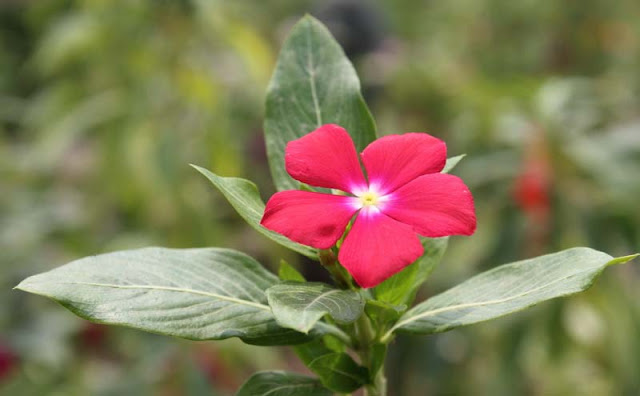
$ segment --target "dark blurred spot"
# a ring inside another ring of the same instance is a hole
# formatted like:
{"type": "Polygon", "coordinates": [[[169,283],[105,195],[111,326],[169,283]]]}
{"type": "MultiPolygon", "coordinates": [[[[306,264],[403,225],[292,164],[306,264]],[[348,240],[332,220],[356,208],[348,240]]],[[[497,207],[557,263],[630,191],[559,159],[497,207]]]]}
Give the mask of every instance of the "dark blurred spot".
{"type": "Polygon", "coordinates": [[[217,352],[215,348],[210,347],[202,349],[202,347],[196,351],[195,360],[198,367],[204,374],[211,384],[216,386],[216,388],[223,388],[231,391],[236,389],[241,385],[236,372],[233,367],[229,367],[224,361],[217,356],[217,352]]]}
{"type": "Polygon", "coordinates": [[[325,23],[342,47],[349,58],[353,59],[376,50],[381,46],[385,35],[385,21],[381,12],[373,3],[363,0],[342,0],[338,1],[317,1],[316,10],[313,14],[325,23]]]}
{"type": "Polygon", "coordinates": [[[100,349],[104,345],[107,335],[107,326],[95,323],[88,322],[78,335],[79,336],[79,340],[84,348],[90,350],[100,349]]]}
{"type": "Polygon", "coordinates": [[[321,282],[330,284],[334,283],[330,276],[328,271],[317,261],[311,259],[304,256],[300,256],[299,265],[298,267],[301,271],[303,275],[308,281],[317,282],[321,282]]]}
{"type": "Polygon", "coordinates": [[[12,349],[2,341],[0,339],[0,382],[1,382],[8,378],[12,373],[17,366],[18,361],[18,357],[12,349]]]}

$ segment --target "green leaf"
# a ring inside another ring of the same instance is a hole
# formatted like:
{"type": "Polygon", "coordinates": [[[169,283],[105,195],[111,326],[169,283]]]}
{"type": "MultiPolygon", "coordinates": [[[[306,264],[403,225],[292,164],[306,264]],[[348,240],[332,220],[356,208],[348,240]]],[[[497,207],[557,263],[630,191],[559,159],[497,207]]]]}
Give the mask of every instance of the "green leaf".
{"type": "Polygon", "coordinates": [[[195,165],[191,165],[211,181],[216,188],[221,192],[242,218],[253,228],[270,239],[285,247],[311,258],[317,260],[317,253],[316,249],[294,242],[282,235],[267,229],[260,225],[260,221],[264,212],[265,205],[262,200],[255,184],[247,180],[239,178],[223,177],[219,176],[204,168],[195,165]]]}
{"type": "Polygon", "coordinates": [[[304,282],[306,281],[302,274],[295,268],[287,262],[285,260],[281,260],[279,269],[278,274],[279,278],[283,281],[287,281],[304,282]]]}
{"type": "Polygon", "coordinates": [[[334,393],[322,386],[318,379],[298,374],[281,371],[267,371],[256,373],[245,382],[235,395],[238,396],[330,396],[334,393]]]}
{"type": "Polygon", "coordinates": [[[309,369],[318,375],[323,385],[335,392],[346,393],[350,393],[361,387],[369,382],[369,373],[367,369],[359,365],[346,353],[329,353],[316,358],[308,364],[309,369]]]}
{"type": "Polygon", "coordinates": [[[195,340],[209,340],[236,337],[253,344],[289,344],[309,341],[307,336],[278,325],[269,308],[264,291],[278,282],[277,278],[249,256],[233,250],[213,248],[197,249],[171,249],[155,247],[104,254],[80,259],[50,271],[27,278],[15,288],[51,298],[81,317],[101,323],[121,325],[152,332],[195,340]]]}
{"type": "Polygon", "coordinates": [[[321,283],[310,283],[288,282],[273,286],[266,291],[268,302],[277,321],[281,326],[294,329],[304,333],[309,332],[322,317],[328,314],[336,321],[340,323],[349,323],[354,321],[363,313],[364,301],[360,294],[353,291],[336,289],[321,283]]]}
{"type": "Polygon", "coordinates": [[[328,349],[334,352],[344,352],[348,344],[350,347],[350,343],[345,344],[343,340],[337,337],[332,334],[326,333],[323,337],[319,338],[315,338],[314,340],[322,340],[328,349]]]}
{"type": "Polygon", "coordinates": [[[367,369],[357,364],[348,354],[337,351],[332,347],[333,343],[330,336],[326,336],[321,338],[317,338],[307,343],[294,346],[294,349],[299,357],[315,374],[319,376],[322,383],[328,388],[337,392],[347,393],[357,389],[369,381],[369,374],[367,369]]]}
{"type": "Polygon", "coordinates": [[[553,298],[570,295],[584,290],[591,286],[595,279],[607,266],[628,261],[636,257],[636,255],[614,259],[607,254],[588,248],[574,248],[555,253],[504,265],[478,275],[451,289],[429,299],[406,312],[384,338],[390,337],[393,330],[424,334],[441,332],[458,327],[488,320],[512,313],[553,298]]]}
{"type": "Polygon", "coordinates": [[[297,345],[293,347],[295,351],[298,356],[307,366],[317,358],[326,355],[330,354],[344,352],[341,350],[336,350],[332,348],[332,345],[327,345],[326,338],[328,337],[323,337],[321,338],[316,338],[306,343],[297,345]]]}
{"type": "Polygon", "coordinates": [[[440,261],[446,250],[448,242],[448,237],[440,238],[427,238],[421,237],[421,241],[424,248],[424,254],[418,260],[401,271],[383,282],[374,289],[375,296],[378,301],[398,306],[405,305],[410,305],[413,301],[417,292],[420,287],[427,279],[436,266],[440,261]]]}
{"type": "Polygon", "coordinates": [[[356,72],[339,45],[324,26],[311,16],[305,16],[294,26],[283,46],[267,91],[265,120],[264,125],[266,145],[272,177],[278,190],[299,189],[299,183],[291,178],[285,170],[284,155],[286,144],[314,130],[323,124],[334,123],[344,127],[354,140],[356,148],[360,151],[376,138],[375,125],[372,117],[360,93],[360,85],[356,72]]]}
{"type": "Polygon", "coordinates": [[[455,156],[447,159],[444,167],[441,173],[448,173],[455,168],[458,164],[466,155],[467,154],[460,154],[462,155],[455,156]]]}
{"type": "Polygon", "coordinates": [[[394,324],[395,324],[402,314],[406,311],[407,307],[406,305],[398,306],[375,300],[366,300],[365,313],[370,318],[374,325],[374,329],[376,329],[377,335],[381,335],[389,329],[394,324]]]}

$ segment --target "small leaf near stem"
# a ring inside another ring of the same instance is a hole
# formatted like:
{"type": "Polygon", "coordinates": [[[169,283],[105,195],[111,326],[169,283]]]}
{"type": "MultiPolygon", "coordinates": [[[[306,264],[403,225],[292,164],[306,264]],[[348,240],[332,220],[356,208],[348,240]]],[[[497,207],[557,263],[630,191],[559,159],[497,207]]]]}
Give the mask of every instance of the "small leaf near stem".
{"type": "Polygon", "coordinates": [[[240,396],[262,395],[281,396],[303,395],[308,396],[329,396],[333,393],[324,387],[317,379],[297,374],[280,371],[264,371],[255,374],[245,382],[235,395],[240,396]]]}
{"type": "Polygon", "coordinates": [[[304,282],[306,281],[303,275],[299,271],[284,260],[281,260],[278,272],[278,277],[283,281],[293,281],[304,282]]]}
{"type": "Polygon", "coordinates": [[[350,290],[337,289],[326,284],[315,282],[286,282],[272,286],[266,290],[267,299],[276,320],[280,326],[293,329],[306,334],[327,314],[338,323],[344,324],[354,322],[362,315],[365,303],[360,293],[350,290]]]}
{"type": "Polygon", "coordinates": [[[328,388],[334,391],[342,394],[352,392],[364,386],[369,380],[369,371],[355,362],[351,356],[345,352],[342,346],[335,348],[331,345],[330,337],[325,337],[321,338],[317,338],[310,342],[293,347],[296,353],[309,369],[317,375],[322,383],[328,388]]]}

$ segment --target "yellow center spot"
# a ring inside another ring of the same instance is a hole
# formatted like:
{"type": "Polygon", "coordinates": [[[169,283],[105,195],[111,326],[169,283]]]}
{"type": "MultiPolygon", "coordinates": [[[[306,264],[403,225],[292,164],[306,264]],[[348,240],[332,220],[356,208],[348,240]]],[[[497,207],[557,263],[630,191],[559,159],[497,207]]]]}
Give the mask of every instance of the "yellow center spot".
{"type": "Polygon", "coordinates": [[[367,192],[365,193],[359,197],[360,201],[363,206],[372,206],[377,204],[378,202],[378,195],[372,192],[367,192]]]}

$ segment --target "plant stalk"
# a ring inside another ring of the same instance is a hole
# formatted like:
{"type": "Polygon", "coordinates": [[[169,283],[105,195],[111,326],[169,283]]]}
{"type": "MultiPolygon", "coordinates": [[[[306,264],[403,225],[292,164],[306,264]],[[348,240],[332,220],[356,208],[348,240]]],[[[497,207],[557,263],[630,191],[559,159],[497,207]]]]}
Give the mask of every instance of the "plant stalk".
{"type": "Polygon", "coordinates": [[[365,387],[365,396],[387,396],[387,385],[386,378],[384,374],[384,364],[375,375],[373,383],[365,387]]]}
{"type": "MultiPolygon", "coordinates": [[[[353,341],[363,366],[368,368],[371,372],[376,371],[371,383],[365,386],[364,393],[365,396],[386,396],[386,378],[384,374],[384,363],[376,363],[375,358],[372,353],[376,340],[369,318],[363,314],[355,323],[356,340],[353,341]]],[[[382,356],[383,362],[387,354],[385,350],[385,356],[382,356]]]]}

